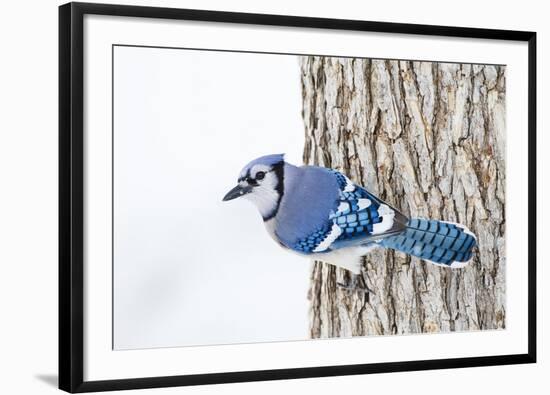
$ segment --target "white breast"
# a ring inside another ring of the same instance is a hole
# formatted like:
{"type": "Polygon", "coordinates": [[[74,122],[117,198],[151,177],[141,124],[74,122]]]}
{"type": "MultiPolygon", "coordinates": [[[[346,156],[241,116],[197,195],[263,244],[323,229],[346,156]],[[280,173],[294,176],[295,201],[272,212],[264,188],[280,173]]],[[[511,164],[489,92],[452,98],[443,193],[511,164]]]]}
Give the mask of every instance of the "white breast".
{"type": "Polygon", "coordinates": [[[313,254],[309,256],[315,260],[325,262],[350,271],[355,274],[361,274],[361,269],[362,257],[372,250],[378,247],[378,243],[374,243],[368,246],[360,246],[344,248],[325,253],[313,254]]]}
{"type": "Polygon", "coordinates": [[[275,233],[275,216],[267,221],[264,221],[264,224],[267,231],[273,240],[277,242],[278,243],[280,243],[275,233]]]}

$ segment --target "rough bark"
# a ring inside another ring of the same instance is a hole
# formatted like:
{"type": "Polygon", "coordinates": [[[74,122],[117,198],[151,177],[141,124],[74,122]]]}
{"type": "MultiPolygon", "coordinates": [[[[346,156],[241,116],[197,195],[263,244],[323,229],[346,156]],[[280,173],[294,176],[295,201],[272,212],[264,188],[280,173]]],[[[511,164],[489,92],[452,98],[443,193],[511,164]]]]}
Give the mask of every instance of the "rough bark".
{"type": "Polygon", "coordinates": [[[316,338],[475,330],[505,328],[505,66],[317,57],[302,57],[301,63],[305,136],[304,163],[335,168],[411,217],[433,218],[465,224],[477,235],[478,243],[473,260],[467,268],[454,270],[439,267],[394,251],[379,249],[365,257],[363,279],[373,292],[370,296],[338,287],[336,283],[349,281],[349,272],[320,262],[313,264],[310,291],[310,336],[316,338]]]}

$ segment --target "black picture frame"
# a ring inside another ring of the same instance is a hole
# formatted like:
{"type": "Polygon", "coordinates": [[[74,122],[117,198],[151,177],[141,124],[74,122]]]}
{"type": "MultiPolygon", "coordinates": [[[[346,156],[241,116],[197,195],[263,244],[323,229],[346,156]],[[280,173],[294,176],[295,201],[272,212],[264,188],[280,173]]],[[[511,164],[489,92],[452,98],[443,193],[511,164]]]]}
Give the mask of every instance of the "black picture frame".
{"type": "Polygon", "coordinates": [[[244,13],[85,3],[69,3],[59,7],[59,388],[69,392],[85,392],[224,383],[393,372],[531,363],[536,362],[536,100],[536,32],[376,22],[244,13]],[[436,36],[519,41],[528,43],[528,219],[528,302],[528,353],[522,354],[367,364],[204,374],[93,381],[84,381],[83,319],[84,315],[83,286],[84,282],[83,261],[83,237],[84,233],[83,204],[84,161],[83,116],[83,19],[86,14],[248,24],[287,27],[300,27],[436,36]]]}

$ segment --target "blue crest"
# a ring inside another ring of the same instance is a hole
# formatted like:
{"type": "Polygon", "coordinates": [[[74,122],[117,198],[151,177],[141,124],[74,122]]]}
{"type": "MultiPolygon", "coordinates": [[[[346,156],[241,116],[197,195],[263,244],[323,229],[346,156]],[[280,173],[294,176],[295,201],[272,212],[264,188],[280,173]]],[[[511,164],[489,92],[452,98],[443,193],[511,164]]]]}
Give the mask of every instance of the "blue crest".
{"type": "Polygon", "coordinates": [[[245,178],[249,172],[252,167],[259,164],[271,167],[277,164],[284,162],[284,154],[270,154],[272,155],[267,155],[259,157],[253,160],[246,165],[241,171],[239,176],[239,180],[245,178]]]}

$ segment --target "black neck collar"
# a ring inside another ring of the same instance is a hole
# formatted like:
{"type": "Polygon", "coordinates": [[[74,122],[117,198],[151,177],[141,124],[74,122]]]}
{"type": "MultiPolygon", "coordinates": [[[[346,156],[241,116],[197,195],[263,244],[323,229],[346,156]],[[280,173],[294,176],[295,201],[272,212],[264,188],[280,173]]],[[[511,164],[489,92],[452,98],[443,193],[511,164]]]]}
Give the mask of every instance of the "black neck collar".
{"type": "Polygon", "coordinates": [[[281,161],[273,166],[273,170],[277,178],[277,183],[276,190],[278,194],[278,199],[275,207],[272,212],[267,215],[263,217],[264,222],[269,220],[276,216],[277,212],[278,212],[281,201],[284,194],[284,161],[281,161]]]}

